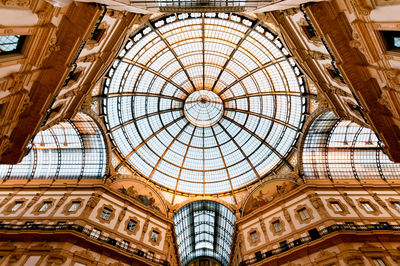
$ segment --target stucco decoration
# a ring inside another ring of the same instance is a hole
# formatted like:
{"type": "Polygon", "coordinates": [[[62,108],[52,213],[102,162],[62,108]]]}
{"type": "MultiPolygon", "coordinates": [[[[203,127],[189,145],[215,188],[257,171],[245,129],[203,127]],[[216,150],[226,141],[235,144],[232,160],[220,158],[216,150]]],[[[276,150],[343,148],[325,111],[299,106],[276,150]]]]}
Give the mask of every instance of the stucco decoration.
{"type": "Polygon", "coordinates": [[[295,182],[288,180],[273,180],[262,184],[254,190],[251,193],[244,204],[243,211],[243,215],[247,215],[258,208],[261,207],[292,190],[298,186],[295,182]]]}
{"type": "Polygon", "coordinates": [[[115,182],[110,185],[111,189],[112,189],[121,193],[128,196],[136,201],[141,203],[146,206],[165,214],[167,213],[167,207],[161,195],[150,185],[140,180],[125,179],[121,180],[115,182]]]}

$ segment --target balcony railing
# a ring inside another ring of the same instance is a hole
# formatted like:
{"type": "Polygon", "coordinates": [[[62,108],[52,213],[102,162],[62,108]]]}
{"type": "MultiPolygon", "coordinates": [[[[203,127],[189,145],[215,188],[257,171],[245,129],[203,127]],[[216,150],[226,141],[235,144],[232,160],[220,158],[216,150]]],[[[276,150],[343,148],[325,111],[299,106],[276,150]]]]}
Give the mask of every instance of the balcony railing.
{"type": "Polygon", "coordinates": [[[7,224],[0,224],[0,230],[11,231],[33,230],[38,231],[73,231],[85,236],[90,239],[101,242],[105,243],[118,249],[128,253],[134,255],[141,257],[152,262],[160,265],[169,266],[170,264],[168,261],[159,259],[154,257],[154,254],[145,252],[139,249],[127,246],[126,242],[119,241],[110,237],[102,235],[98,235],[94,234],[92,230],[79,225],[73,224],[52,225],[42,224],[27,224],[23,225],[7,224]]]}
{"type": "Polygon", "coordinates": [[[352,231],[368,231],[379,230],[400,231],[400,225],[376,224],[363,225],[341,224],[335,224],[318,231],[312,236],[303,237],[290,242],[285,245],[281,245],[281,247],[267,251],[263,253],[259,253],[253,258],[245,260],[240,263],[240,266],[252,265],[275,255],[280,254],[303,244],[311,242],[320,238],[324,236],[335,232],[352,231]]]}

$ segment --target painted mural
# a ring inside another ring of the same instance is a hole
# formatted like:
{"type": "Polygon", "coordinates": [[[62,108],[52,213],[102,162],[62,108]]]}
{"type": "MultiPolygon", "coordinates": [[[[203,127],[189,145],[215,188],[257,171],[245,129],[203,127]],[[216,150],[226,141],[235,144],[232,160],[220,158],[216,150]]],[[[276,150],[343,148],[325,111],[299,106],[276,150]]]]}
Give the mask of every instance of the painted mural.
{"type": "Polygon", "coordinates": [[[243,209],[243,215],[247,215],[258,208],[263,206],[298,186],[297,184],[291,181],[287,180],[276,180],[274,181],[270,181],[265,183],[261,185],[252,192],[248,198],[243,209]]]}
{"type": "Polygon", "coordinates": [[[111,188],[121,193],[130,197],[146,206],[156,210],[162,213],[166,213],[165,208],[159,195],[156,194],[155,191],[150,188],[149,185],[144,183],[140,181],[132,180],[123,180],[115,182],[111,185],[111,188]]]}

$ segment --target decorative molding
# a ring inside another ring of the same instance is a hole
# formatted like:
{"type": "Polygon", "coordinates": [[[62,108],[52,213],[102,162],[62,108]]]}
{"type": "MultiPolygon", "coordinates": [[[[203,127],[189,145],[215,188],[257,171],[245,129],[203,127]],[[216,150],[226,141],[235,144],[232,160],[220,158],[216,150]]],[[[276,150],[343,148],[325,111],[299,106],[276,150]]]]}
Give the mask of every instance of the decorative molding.
{"type": "Polygon", "coordinates": [[[6,206],[2,212],[4,215],[8,215],[13,214],[24,208],[28,200],[29,199],[23,198],[20,198],[16,199],[7,205],[6,206]],[[20,201],[23,202],[22,204],[15,212],[11,211],[10,212],[11,207],[15,205],[17,201],[20,202],[20,201]]]}
{"type": "Polygon", "coordinates": [[[393,209],[398,213],[400,214],[400,210],[396,209],[393,205],[392,202],[398,202],[400,205],[400,199],[396,199],[391,197],[389,198],[386,199],[386,200],[389,206],[393,209]]]}
{"type": "Polygon", "coordinates": [[[98,207],[97,214],[96,218],[103,223],[105,223],[109,224],[111,221],[115,216],[116,209],[110,204],[103,204],[99,209],[98,207]],[[111,210],[112,211],[108,219],[105,219],[101,217],[102,211],[103,213],[104,208],[107,208],[111,210]]]}
{"type": "Polygon", "coordinates": [[[258,228],[253,227],[251,228],[250,229],[247,234],[247,239],[250,246],[257,246],[261,241],[261,234],[258,229],[258,228]],[[251,233],[254,233],[252,232],[256,232],[257,236],[257,240],[253,242],[251,237],[251,233]]]}
{"type": "Polygon", "coordinates": [[[306,196],[309,198],[309,199],[314,208],[316,209],[321,216],[321,217],[325,217],[327,216],[327,212],[321,199],[318,195],[317,193],[311,193],[306,196]]]}
{"type": "Polygon", "coordinates": [[[343,193],[343,197],[346,202],[354,209],[357,210],[356,206],[353,200],[349,197],[347,193],[343,193]]]}
{"type": "Polygon", "coordinates": [[[350,213],[346,204],[343,204],[339,199],[335,198],[330,198],[326,199],[327,206],[336,214],[338,214],[344,216],[345,216],[350,213]],[[338,211],[333,208],[332,204],[333,202],[338,204],[342,210],[343,211],[338,211]]]}
{"type": "Polygon", "coordinates": [[[53,207],[56,200],[57,199],[51,198],[46,198],[39,202],[31,213],[36,216],[49,212],[52,207],[53,207]],[[44,203],[45,202],[51,202],[47,209],[45,211],[41,212],[39,212],[40,207],[41,208],[44,203]]]}
{"type": "Polygon", "coordinates": [[[161,241],[162,237],[160,230],[156,227],[152,227],[148,234],[149,238],[148,240],[151,244],[155,246],[159,245],[160,241],[161,241]],[[153,231],[158,233],[158,237],[157,237],[156,241],[153,241],[151,238],[152,233],[153,231]]]}
{"type": "Polygon", "coordinates": [[[297,23],[299,27],[301,33],[306,40],[310,41],[313,45],[317,46],[318,47],[323,45],[322,41],[320,37],[316,36],[309,38],[309,37],[306,32],[305,32],[303,27],[305,26],[309,26],[309,24],[306,20],[305,18],[301,18],[297,23]]]}
{"type": "Polygon", "coordinates": [[[363,198],[359,198],[355,201],[357,201],[359,208],[363,210],[366,213],[371,214],[377,216],[382,213],[377,205],[370,200],[370,199],[363,198]],[[362,202],[368,202],[374,210],[375,211],[368,211],[362,206],[362,202]]]}
{"type": "Polygon", "coordinates": [[[105,36],[107,35],[107,31],[110,27],[110,23],[109,25],[106,21],[104,21],[99,25],[98,30],[104,30],[104,32],[101,37],[100,40],[97,41],[92,39],[89,39],[86,43],[84,47],[85,49],[90,50],[98,46],[103,41],[105,36]]]}
{"type": "Polygon", "coordinates": [[[76,214],[83,206],[84,199],[82,198],[72,198],[64,207],[61,213],[67,216],[70,215],[76,214]],[[69,211],[70,207],[72,206],[73,202],[77,202],[79,201],[80,203],[78,207],[77,207],[75,211],[69,211]]]}
{"type": "Polygon", "coordinates": [[[88,217],[91,212],[97,205],[100,200],[101,196],[101,195],[94,193],[93,192],[87,203],[84,210],[82,215],[86,217],[88,217]]]}
{"type": "Polygon", "coordinates": [[[294,216],[298,221],[301,224],[306,224],[310,222],[310,221],[314,219],[313,213],[311,209],[305,204],[299,204],[301,205],[297,205],[297,206],[294,210],[294,216]],[[307,219],[303,220],[301,218],[298,211],[304,208],[306,209],[309,216],[307,219]]]}
{"type": "Polygon", "coordinates": [[[31,4],[31,1],[29,0],[1,0],[0,2],[0,6],[15,8],[29,8],[31,4]]]}
{"type": "Polygon", "coordinates": [[[275,236],[279,236],[283,234],[286,230],[284,221],[280,218],[282,217],[274,217],[270,220],[270,224],[269,228],[273,235],[275,236]],[[280,222],[281,226],[281,230],[278,232],[277,233],[273,224],[274,222],[278,222],[276,221],[280,222]]]}
{"type": "Polygon", "coordinates": [[[39,199],[41,196],[41,194],[40,193],[36,193],[34,197],[30,200],[26,207],[26,209],[28,209],[34,205],[39,199]]]}
{"type": "Polygon", "coordinates": [[[133,216],[129,216],[125,223],[124,231],[129,235],[136,235],[139,230],[140,226],[140,222],[137,217],[133,216]],[[127,229],[128,225],[130,220],[132,220],[136,222],[136,225],[134,231],[131,231],[127,229]]]}
{"type": "Polygon", "coordinates": [[[380,198],[378,197],[377,193],[373,193],[372,195],[374,200],[382,207],[386,209],[387,207],[388,209],[388,207],[384,201],[380,198]]]}
{"type": "Polygon", "coordinates": [[[286,208],[282,208],[282,209],[284,216],[288,223],[289,221],[289,224],[292,220],[290,215],[286,208]]]}

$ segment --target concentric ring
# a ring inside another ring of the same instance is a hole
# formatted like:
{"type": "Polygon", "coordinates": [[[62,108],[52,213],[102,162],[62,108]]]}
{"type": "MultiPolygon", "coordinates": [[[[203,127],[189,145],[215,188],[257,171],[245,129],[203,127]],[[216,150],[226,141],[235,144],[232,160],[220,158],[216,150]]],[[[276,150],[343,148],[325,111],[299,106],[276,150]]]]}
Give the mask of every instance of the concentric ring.
{"type": "Polygon", "coordinates": [[[223,103],[220,97],[215,93],[211,91],[207,90],[199,90],[194,92],[185,100],[184,109],[184,114],[186,118],[192,125],[200,127],[209,127],[215,125],[221,118],[223,114],[223,103]]]}
{"type": "Polygon", "coordinates": [[[131,36],[123,49],[112,65],[104,84],[102,107],[105,123],[120,161],[115,170],[120,171],[124,165],[170,191],[200,195],[224,193],[242,188],[266,176],[282,166],[293,168],[287,158],[296,143],[304,121],[307,108],[306,90],[302,74],[276,34],[257,21],[235,14],[216,13],[168,15],[150,23],[131,36]],[[211,96],[191,102],[190,96],[207,90],[224,104],[211,103],[211,96]],[[191,109],[191,105],[199,107],[208,105],[215,110],[191,109]],[[210,117],[199,119],[200,114],[210,117]]]}

